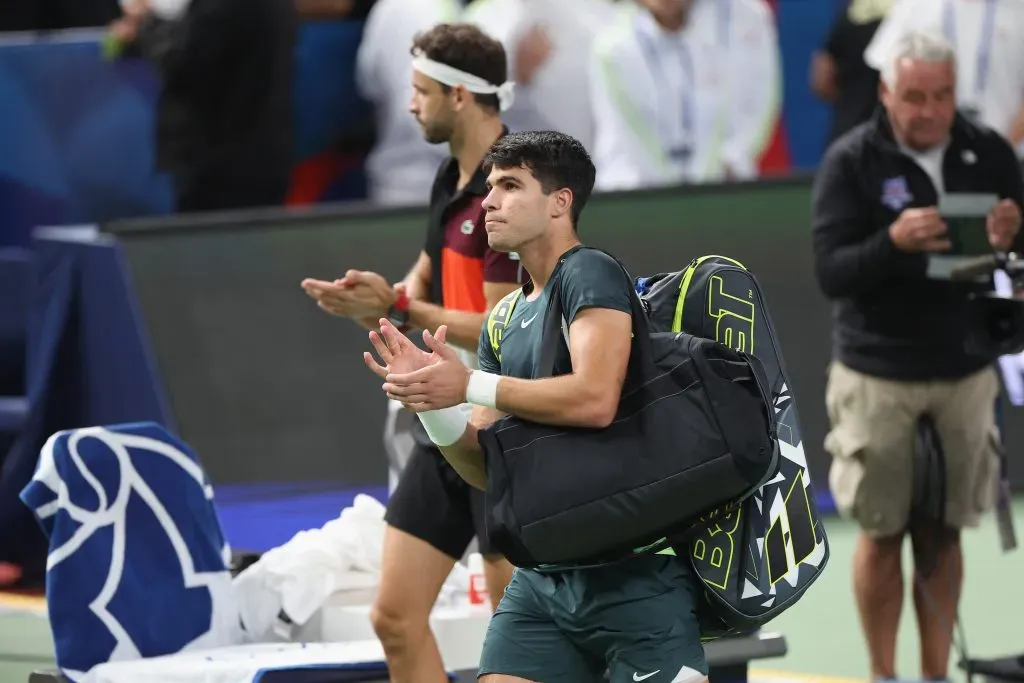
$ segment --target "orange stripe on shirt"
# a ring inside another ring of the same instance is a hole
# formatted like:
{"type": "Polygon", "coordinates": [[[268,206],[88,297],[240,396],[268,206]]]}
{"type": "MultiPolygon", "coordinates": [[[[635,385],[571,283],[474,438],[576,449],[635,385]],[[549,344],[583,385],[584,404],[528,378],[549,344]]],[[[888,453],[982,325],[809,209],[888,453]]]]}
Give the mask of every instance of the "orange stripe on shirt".
{"type": "Polygon", "coordinates": [[[483,313],[487,308],[484,293],[484,261],[480,259],[466,256],[446,246],[442,251],[442,287],[444,308],[463,311],[483,313]]]}

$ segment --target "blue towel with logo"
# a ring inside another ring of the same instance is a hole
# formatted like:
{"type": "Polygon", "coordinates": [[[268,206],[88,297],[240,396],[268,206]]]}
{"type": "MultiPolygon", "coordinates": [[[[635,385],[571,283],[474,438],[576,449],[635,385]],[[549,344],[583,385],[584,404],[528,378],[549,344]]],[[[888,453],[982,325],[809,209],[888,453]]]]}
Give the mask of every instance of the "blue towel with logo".
{"type": "Polygon", "coordinates": [[[33,512],[49,539],[46,595],[57,663],[66,677],[78,683],[90,683],[90,671],[98,664],[232,645],[241,642],[238,613],[231,590],[230,555],[214,505],[212,488],[192,448],[152,422],[62,431],[51,436],[42,450],[34,477],[21,493],[21,499],[33,512]]]}

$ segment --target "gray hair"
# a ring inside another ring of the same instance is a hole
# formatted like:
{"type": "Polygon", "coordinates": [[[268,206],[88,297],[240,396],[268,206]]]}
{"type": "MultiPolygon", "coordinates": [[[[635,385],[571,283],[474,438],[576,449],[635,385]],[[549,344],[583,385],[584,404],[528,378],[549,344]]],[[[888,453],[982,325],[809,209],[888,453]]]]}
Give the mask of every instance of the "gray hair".
{"type": "Polygon", "coordinates": [[[941,33],[921,31],[909,31],[900,37],[890,57],[884,65],[881,76],[886,86],[890,89],[895,88],[897,68],[902,61],[907,59],[929,63],[949,62],[955,65],[956,59],[955,49],[941,33]]]}

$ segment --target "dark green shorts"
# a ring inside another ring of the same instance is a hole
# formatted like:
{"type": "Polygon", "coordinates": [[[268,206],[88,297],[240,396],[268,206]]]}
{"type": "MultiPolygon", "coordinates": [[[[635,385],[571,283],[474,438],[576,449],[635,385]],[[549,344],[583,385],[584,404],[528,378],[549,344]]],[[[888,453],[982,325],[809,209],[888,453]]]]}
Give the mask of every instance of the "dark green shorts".
{"type": "Polygon", "coordinates": [[[694,607],[700,589],[685,559],[664,555],[650,555],[609,567],[551,573],[517,569],[488,627],[480,663],[480,674],[505,674],[543,683],[599,682],[607,669],[612,683],[696,683],[706,678],[708,671],[694,607]]]}

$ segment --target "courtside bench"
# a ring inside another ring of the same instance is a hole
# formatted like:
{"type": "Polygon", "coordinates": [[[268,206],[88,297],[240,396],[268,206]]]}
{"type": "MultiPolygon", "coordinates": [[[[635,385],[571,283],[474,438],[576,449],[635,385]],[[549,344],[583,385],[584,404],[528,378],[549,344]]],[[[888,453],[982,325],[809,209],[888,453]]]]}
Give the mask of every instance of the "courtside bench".
{"type": "MultiPolygon", "coordinates": [[[[705,648],[711,671],[710,680],[714,683],[746,683],[750,661],[781,657],[787,653],[786,639],[779,633],[762,632],[749,636],[724,639],[707,644],[705,648]]],[[[449,639],[459,633],[460,626],[454,619],[441,619],[442,626],[437,638],[448,668],[457,670],[458,683],[475,683],[476,675],[474,663],[448,661],[452,657],[466,651],[449,639]]],[[[57,671],[53,670],[42,670],[31,673],[27,683],[71,683],[57,671]]],[[[368,677],[364,678],[346,678],[345,681],[358,681],[362,683],[388,683],[387,678],[368,677]]],[[[323,678],[322,683],[342,683],[342,678],[323,678]]],[[[262,680],[266,683],[275,683],[272,676],[265,676],[262,680]]],[[[479,655],[478,647],[475,657],[479,655]]]]}

